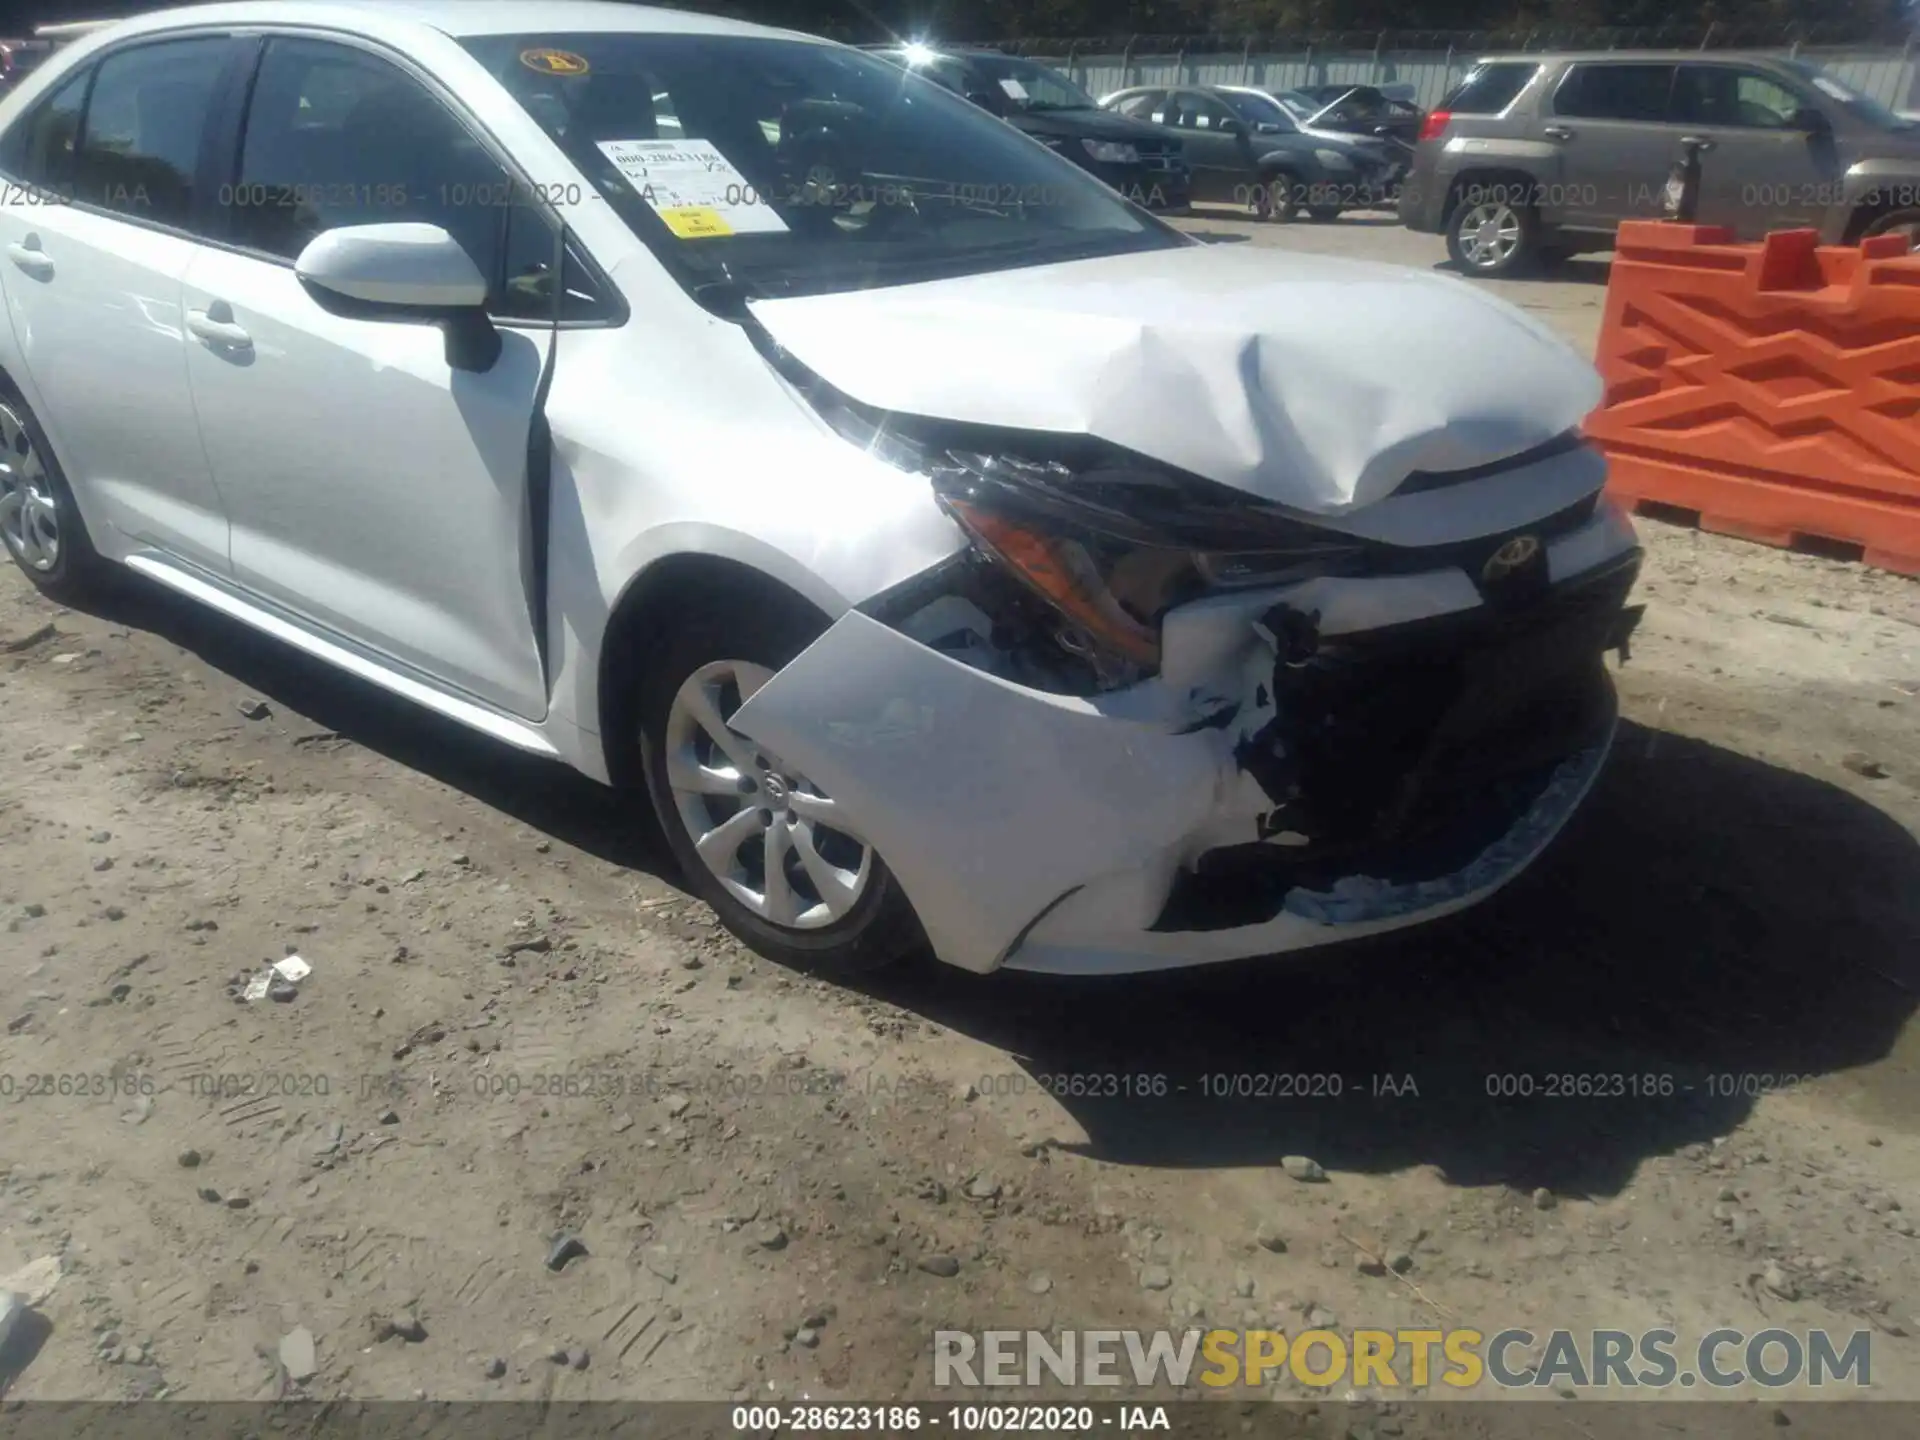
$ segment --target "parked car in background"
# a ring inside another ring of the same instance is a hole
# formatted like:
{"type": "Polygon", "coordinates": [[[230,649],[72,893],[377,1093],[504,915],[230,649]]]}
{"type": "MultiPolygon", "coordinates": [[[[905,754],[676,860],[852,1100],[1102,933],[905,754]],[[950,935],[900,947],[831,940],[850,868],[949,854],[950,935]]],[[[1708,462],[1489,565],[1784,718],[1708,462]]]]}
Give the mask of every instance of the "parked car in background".
{"type": "Polygon", "coordinates": [[[1337,83],[1297,87],[1291,92],[1316,107],[1304,125],[1309,128],[1368,136],[1404,146],[1409,152],[1417,142],[1425,113],[1414,100],[1411,85],[1353,85],[1337,83]]]}
{"type": "Polygon", "coordinates": [[[1232,87],[1146,87],[1128,88],[1106,96],[1100,104],[1119,115],[1170,128],[1181,138],[1193,176],[1193,198],[1197,201],[1247,207],[1263,218],[1286,220],[1303,211],[1317,221],[1331,221],[1344,211],[1388,205],[1405,170],[1383,143],[1354,136],[1304,133],[1275,98],[1255,89],[1232,87]]]}
{"type": "Polygon", "coordinates": [[[1640,548],[1578,426],[1601,397],[1593,367],[1522,311],[1452,278],[1263,246],[1203,246],[944,88],[848,47],[694,12],[573,0],[263,0],[149,14],[75,42],[0,107],[0,538],[29,581],[62,604],[125,569],[482,734],[647,796],[688,884],[748,946],[785,963],[857,970],[929,949],[955,966],[1083,973],[1161,968],[1328,945],[1461,911],[1525,870],[1579,805],[1605,762],[1617,717],[1606,654],[1625,646],[1640,548]]]}
{"type": "Polygon", "coordinates": [[[52,45],[43,40],[0,40],[0,96],[4,94],[40,65],[52,52],[52,45]]]}
{"type": "Polygon", "coordinates": [[[1508,275],[1544,258],[1608,248],[1621,220],[1660,216],[1666,177],[1691,142],[1700,150],[1702,169],[1697,221],[1730,227],[1748,241],[1777,228],[1813,227],[1831,244],[1888,232],[1920,239],[1920,127],[1811,64],[1788,57],[1675,51],[1493,56],[1482,59],[1426,121],[1398,212],[1412,229],[1444,234],[1454,263],[1473,274],[1508,275]]]}
{"type": "Polygon", "coordinates": [[[989,49],[909,44],[866,48],[963,96],[1086,169],[1134,201],[1154,210],[1181,211],[1190,203],[1191,173],[1180,140],[1154,127],[1105,112],[1091,95],[1062,73],[1035,61],[989,49]]]}

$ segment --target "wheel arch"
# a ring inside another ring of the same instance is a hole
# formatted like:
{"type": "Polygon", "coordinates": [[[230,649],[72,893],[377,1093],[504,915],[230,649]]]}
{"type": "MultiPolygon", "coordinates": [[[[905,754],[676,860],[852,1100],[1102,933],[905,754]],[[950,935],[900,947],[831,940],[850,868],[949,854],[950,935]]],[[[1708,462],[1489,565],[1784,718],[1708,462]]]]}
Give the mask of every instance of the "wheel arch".
{"type": "Polygon", "coordinates": [[[647,661],[679,617],[700,609],[718,606],[777,605],[795,607],[816,615],[823,629],[849,605],[815,578],[774,574],[771,569],[713,548],[678,548],[656,555],[629,579],[610,611],[599,652],[597,670],[597,716],[608,776],[613,785],[624,788],[641,784],[636,748],[632,741],[637,732],[647,661]]]}
{"type": "Polygon", "coordinates": [[[1909,212],[1920,215],[1920,204],[1904,203],[1898,194],[1890,195],[1876,191],[1870,191],[1860,199],[1851,212],[1844,235],[1844,244],[1856,245],[1875,222],[1892,215],[1909,212]]]}

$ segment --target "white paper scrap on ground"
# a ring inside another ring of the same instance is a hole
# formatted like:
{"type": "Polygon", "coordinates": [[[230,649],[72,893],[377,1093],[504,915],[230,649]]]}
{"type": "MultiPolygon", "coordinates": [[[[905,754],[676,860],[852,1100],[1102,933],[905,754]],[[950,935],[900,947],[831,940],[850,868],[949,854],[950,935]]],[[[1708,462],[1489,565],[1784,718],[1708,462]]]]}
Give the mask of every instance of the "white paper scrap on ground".
{"type": "Polygon", "coordinates": [[[283,979],[290,983],[298,984],[313,972],[311,965],[298,955],[292,955],[275,962],[271,968],[283,979]]]}

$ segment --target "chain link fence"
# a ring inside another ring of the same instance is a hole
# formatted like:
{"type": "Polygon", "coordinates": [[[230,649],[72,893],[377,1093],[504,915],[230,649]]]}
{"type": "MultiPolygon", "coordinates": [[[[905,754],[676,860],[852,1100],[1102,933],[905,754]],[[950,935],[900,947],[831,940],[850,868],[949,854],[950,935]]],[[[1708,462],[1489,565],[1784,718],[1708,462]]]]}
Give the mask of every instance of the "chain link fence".
{"type": "Polygon", "coordinates": [[[1485,54],[1563,50],[1701,49],[1790,53],[1830,69],[1836,77],[1894,109],[1920,112],[1920,35],[1874,42],[1815,27],[1782,28],[1730,25],[1581,29],[1542,27],[1481,31],[1408,31],[1329,33],[1306,36],[1268,35],[1161,36],[1144,34],[1071,38],[1032,38],[999,42],[996,47],[1061,68],[1097,97],[1128,86],[1155,84],[1227,84],[1279,90],[1326,83],[1407,85],[1422,108],[1434,107],[1476,58],[1485,54]]]}

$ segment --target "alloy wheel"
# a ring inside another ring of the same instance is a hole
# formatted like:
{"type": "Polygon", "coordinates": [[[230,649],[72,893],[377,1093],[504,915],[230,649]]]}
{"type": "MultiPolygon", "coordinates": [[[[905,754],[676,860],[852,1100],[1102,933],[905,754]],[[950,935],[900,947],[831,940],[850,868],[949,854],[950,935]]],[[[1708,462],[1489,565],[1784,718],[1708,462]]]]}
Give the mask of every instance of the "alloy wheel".
{"type": "Polygon", "coordinates": [[[1465,210],[1455,224],[1461,254],[1469,265],[1477,269],[1496,269],[1510,263],[1522,240],[1522,220],[1515,208],[1502,202],[1488,201],[1474,204],[1465,210]]]}
{"type": "Polygon", "coordinates": [[[0,402],[0,534],[10,551],[30,570],[50,574],[59,563],[61,548],[58,509],[51,480],[32,438],[15,409],[0,402]]]}
{"type": "Polygon", "coordinates": [[[674,696],[664,727],[664,759],[677,815],[702,862],[735,900],[768,923],[796,930],[817,930],[847,917],[866,889],[872,872],[872,849],[844,829],[833,801],[794,770],[728,726],[727,720],[774,674],[768,667],[727,659],[707,664],[688,676],[674,696]]]}

